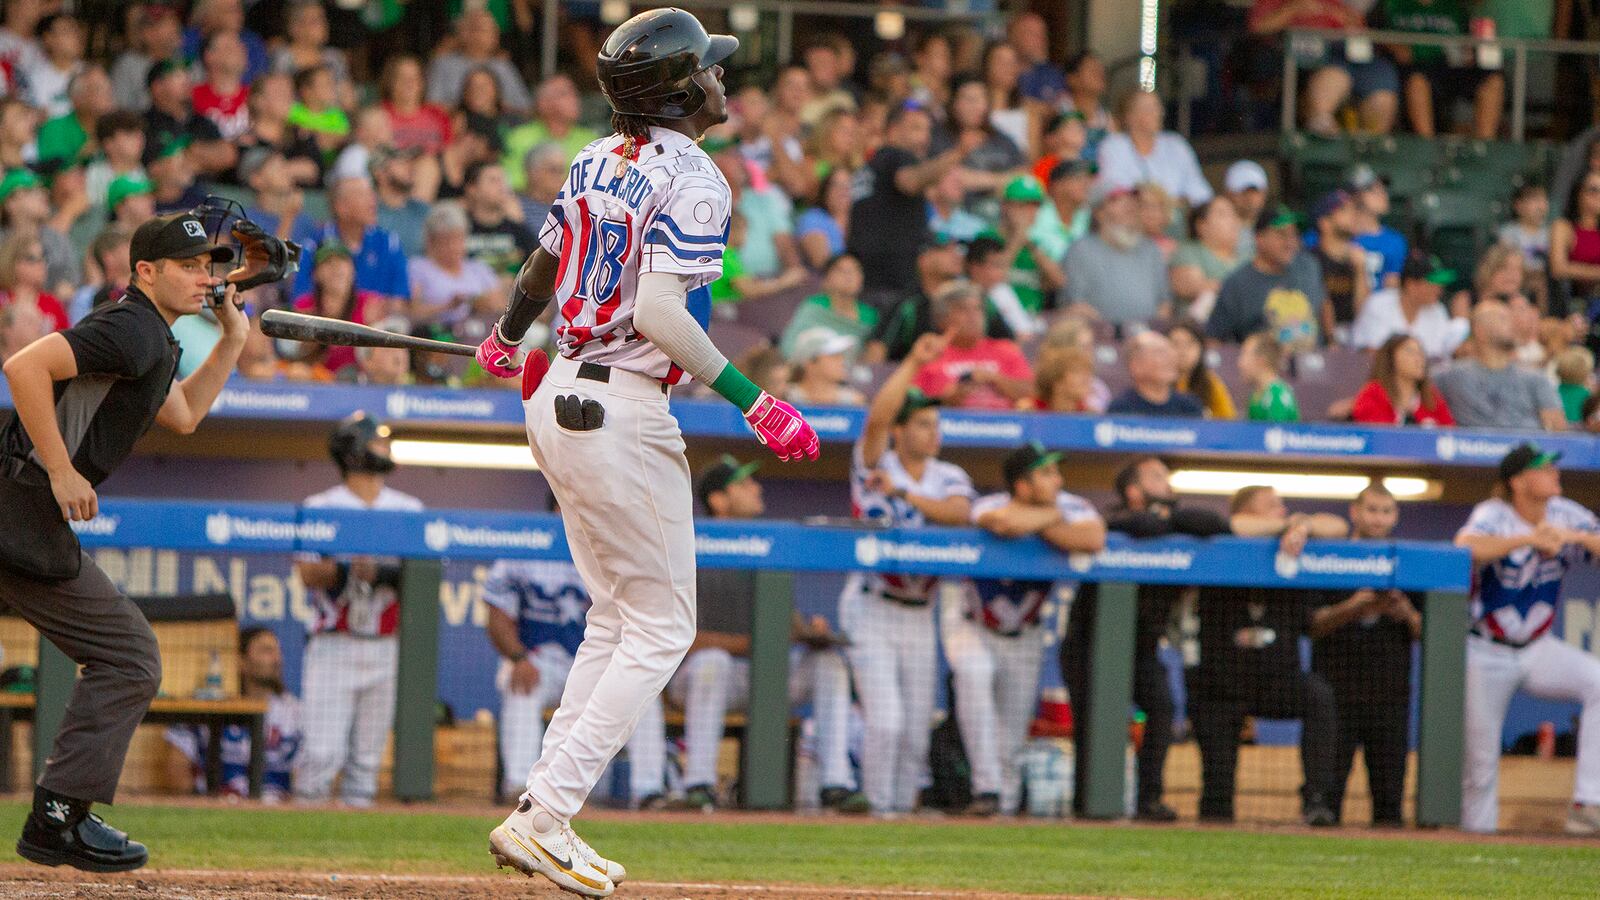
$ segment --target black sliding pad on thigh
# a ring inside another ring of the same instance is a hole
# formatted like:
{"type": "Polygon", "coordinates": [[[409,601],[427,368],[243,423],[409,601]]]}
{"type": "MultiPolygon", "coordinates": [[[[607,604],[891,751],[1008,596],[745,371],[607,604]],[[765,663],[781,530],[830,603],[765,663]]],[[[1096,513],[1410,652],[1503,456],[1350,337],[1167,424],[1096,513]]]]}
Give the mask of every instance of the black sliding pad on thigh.
{"type": "Polygon", "coordinates": [[[581,404],[581,412],[582,430],[597,430],[603,426],[605,412],[603,406],[597,401],[590,399],[584,399],[581,404]]]}

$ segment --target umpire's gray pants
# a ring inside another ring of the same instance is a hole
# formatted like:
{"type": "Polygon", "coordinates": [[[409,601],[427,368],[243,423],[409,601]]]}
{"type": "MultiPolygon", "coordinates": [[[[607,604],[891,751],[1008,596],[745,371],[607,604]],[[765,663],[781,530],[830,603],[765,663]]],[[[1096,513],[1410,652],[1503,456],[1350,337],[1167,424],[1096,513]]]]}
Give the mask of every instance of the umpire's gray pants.
{"type": "Polygon", "coordinates": [[[82,668],[38,785],[73,799],[112,803],[132,735],[159,689],[162,675],[157,640],[141,610],[115,587],[102,570],[85,553],[78,577],[60,582],[40,581],[0,570],[0,605],[6,606],[37,629],[82,668]]]}

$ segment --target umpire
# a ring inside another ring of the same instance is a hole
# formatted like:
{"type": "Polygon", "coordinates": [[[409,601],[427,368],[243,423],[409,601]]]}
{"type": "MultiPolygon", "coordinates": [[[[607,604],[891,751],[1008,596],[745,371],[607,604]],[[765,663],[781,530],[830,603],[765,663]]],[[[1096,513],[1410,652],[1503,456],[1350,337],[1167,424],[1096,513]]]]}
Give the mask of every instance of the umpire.
{"type": "Polygon", "coordinates": [[[29,861],[104,872],[133,870],[147,862],[147,848],[89,812],[92,802],[112,803],[131,737],[159,688],[162,676],[157,641],[144,616],[80,548],[67,522],[92,520],[98,512],[95,486],[111,475],[154,422],[187,435],[206,415],[238,360],[248,332],[248,319],[233,303],[244,268],[228,273],[228,285],[214,308],[223,336],[204,363],[188,378],[174,382],[180,350],[170,327],[180,316],[197,313],[215,294],[212,264],[232,261],[233,250],[212,244],[199,217],[184,213],[150,219],[131,238],[132,279],[122,300],[98,307],[72,328],[40,338],[4,364],[16,413],[0,423],[0,504],[11,510],[14,523],[0,538],[0,599],[83,667],[43,771],[16,851],[29,861]]]}

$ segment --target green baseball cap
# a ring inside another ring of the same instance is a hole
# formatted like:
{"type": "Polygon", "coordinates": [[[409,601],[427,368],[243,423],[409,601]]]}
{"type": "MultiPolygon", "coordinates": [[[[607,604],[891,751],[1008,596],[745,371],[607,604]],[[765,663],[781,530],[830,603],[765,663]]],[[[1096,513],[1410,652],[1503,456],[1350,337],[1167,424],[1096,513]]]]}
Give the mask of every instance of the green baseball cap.
{"type": "Polygon", "coordinates": [[[1274,207],[1269,207],[1262,212],[1256,221],[1254,228],[1256,232],[1292,225],[1299,226],[1303,223],[1302,217],[1289,207],[1280,204],[1274,207]]]}
{"type": "Polygon", "coordinates": [[[15,168],[7,171],[0,183],[0,203],[2,203],[12,195],[15,191],[29,188],[42,187],[42,183],[35,173],[26,168],[15,168]]]}
{"type": "Polygon", "coordinates": [[[1553,465],[1561,459],[1563,454],[1559,452],[1544,451],[1536,444],[1525,442],[1510,450],[1501,460],[1498,467],[1498,475],[1501,482],[1509,483],[1511,479],[1522,472],[1553,465]]]}
{"type": "Polygon", "coordinates": [[[723,454],[718,461],[701,474],[696,491],[698,499],[706,509],[710,509],[708,499],[711,494],[724,490],[731,485],[749,478],[759,469],[760,462],[756,461],[741,463],[732,455],[723,454]]]}
{"type": "Polygon", "coordinates": [[[907,422],[912,415],[924,409],[942,406],[940,399],[928,396],[919,389],[913,387],[908,389],[904,403],[895,418],[895,424],[899,425],[907,422]]]}
{"type": "Polygon", "coordinates": [[[1034,470],[1059,463],[1065,454],[1057,451],[1047,451],[1039,441],[1030,441],[1007,455],[1002,464],[1002,471],[1008,491],[1012,489],[1016,481],[1034,470]]]}
{"type": "Polygon", "coordinates": [[[1045,193],[1037,178],[1031,175],[1019,175],[1010,180],[1003,189],[1002,200],[1007,202],[1042,203],[1045,199],[1045,193]]]}
{"type": "Polygon", "coordinates": [[[1448,287],[1457,280],[1457,272],[1444,266],[1437,257],[1415,250],[1405,260],[1401,273],[1401,280],[1423,280],[1434,284],[1448,287]]]}
{"type": "Polygon", "coordinates": [[[107,211],[114,216],[117,208],[122,202],[130,197],[144,195],[154,195],[153,185],[145,176],[135,175],[123,175],[112,180],[107,189],[107,211]]]}
{"type": "Polygon", "coordinates": [[[313,266],[319,265],[328,259],[335,258],[353,259],[353,255],[350,249],[341,241],[333,240],[327,240],[317,247],[313,255],[313,266]]]}

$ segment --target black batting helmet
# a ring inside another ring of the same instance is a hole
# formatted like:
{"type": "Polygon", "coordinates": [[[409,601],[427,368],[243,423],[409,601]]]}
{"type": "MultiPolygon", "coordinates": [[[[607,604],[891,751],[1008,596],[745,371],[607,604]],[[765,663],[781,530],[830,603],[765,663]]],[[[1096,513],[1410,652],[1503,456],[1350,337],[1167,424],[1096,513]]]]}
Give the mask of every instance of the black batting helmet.
{"type": "Polygon", "coordinates": [[[389,428],[378,420],[364,412],[358,411],[343,420],[329,436],[328,445],[330,456],[342,475],[357,473],[385,474],[396,468],[392,458],[373,453],[369,446],[374,439],[391,436],[389,428]]]}
{"type": "Polygon", "coordinates": [[[727,35],[709,35],[695,16],[679,8],[662,8],[639,14],[620,25],[608,37],[599,54],[597,67],[599,84],[611,108],[618,113],[665,119],[684,119],[698,113],[707,98],[703,89],[691,79],[695,74],[727,58],[738,48],[738,38],[727,35]]]}

